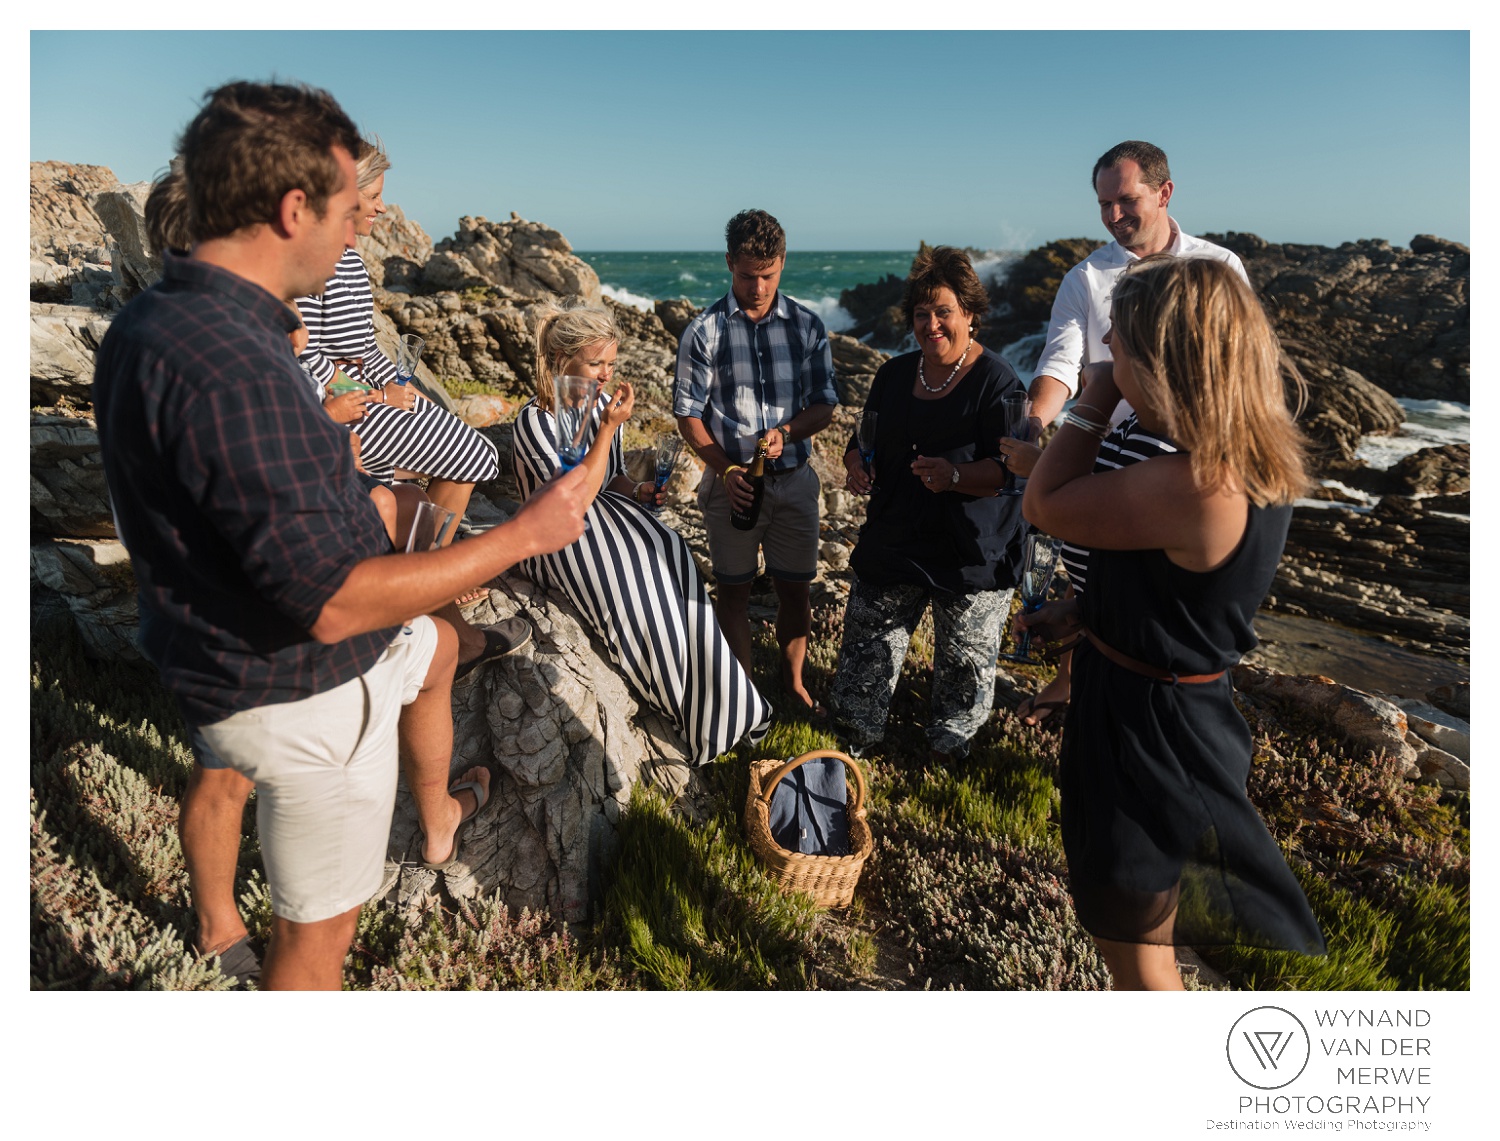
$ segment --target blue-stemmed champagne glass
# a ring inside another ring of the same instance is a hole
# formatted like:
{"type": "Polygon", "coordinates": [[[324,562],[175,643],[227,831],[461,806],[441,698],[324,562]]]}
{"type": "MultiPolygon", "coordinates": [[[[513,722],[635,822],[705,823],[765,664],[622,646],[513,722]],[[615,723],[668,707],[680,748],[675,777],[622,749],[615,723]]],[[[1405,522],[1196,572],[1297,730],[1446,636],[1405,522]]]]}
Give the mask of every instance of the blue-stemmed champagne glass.
{"type": "MultiPolygon", "coordinates": [[[[1041,608],[1053,578],[1062,545],[1062,540],[1032,530],[1026,537],[1020,589],[1023,613],[1030,614],[1041,608]]],[[[1015,654],[1000,653],[1000,660],[1023,664],[1041,664],[1030,656],[1031,630],[1022,628],[1017,635],[1017,650],[1015,654]]]]}
{"type": "Polygon", "coordinates": [[[554,378],[557,437],[556,443],[561,472],[570,471],[580,463],[586,451],[586,441],[601,381],[591,378],[565,375],[554,378]]]}
{"type": "Polygon", "coordinates": [[[877,414],[874,410],[865,410],[861,416],[857,431],[857,443],[866,476],[872,477],[876,446],[877,414]]]}
{"type": "MultiPolygon", "coordinates": [[[[663,490],[675,470],[683,443],[683,437],[675,432],[661,433],[657,438],[654,453],[654,486],[657,494],[663,490]]],[[[650,508],[653,514],[659,514],[660,508],[654,495],[650,508]]]]}
{"type": "MultiPolygon", "coordinates": [[[[1026,394],[1012,392],[1001,398],[1005,423],[1005,435],[1024,442],[1029,441],[1032,404],[1026,394]]],[[[1007,466],[1004,485],[998,494],[1008,496],[1016,496],[1024,493],[1025,480],[1016,476],[1007,466]]]]}
{"type": "Polygon", "coordinates": [[[398,341],[396,367],[398,385],[407,385],[413,378],[425,345],[424,340],[414,334],[403,334],[398,341]]]}

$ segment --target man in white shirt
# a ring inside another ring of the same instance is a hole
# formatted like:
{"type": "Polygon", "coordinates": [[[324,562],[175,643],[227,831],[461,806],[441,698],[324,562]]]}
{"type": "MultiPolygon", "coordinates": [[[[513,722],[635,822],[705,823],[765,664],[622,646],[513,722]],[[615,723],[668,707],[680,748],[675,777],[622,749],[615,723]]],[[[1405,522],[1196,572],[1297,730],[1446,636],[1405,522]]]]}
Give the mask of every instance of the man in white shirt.
{"type": "Polygon", "coordinates": [[[1109,308],[1114,282],[1130,262],[1160,252],[1187,257],[1208,257],[1228,262],[1249,282],[1239,258],[1227,249],[1184,233],[1166,211],[1174,190],[1165,152],[1150,143],[1130,139],[1111,148],[1095,162],[1092,179],[1103,223],[1114,239],[1068,271],[1055,298],[1046,341],[1030,389],[1036,428],[1051,422],[1077,390],[1081,371],[1086,364],[1112,360],[1102,338],[1109,328],[1109,308]]]}
{"type": "MultiPolygon", "coordinates": [[[[1213,258],[1230,264],[1249,283],[1243,265],[1232,251],[1183,232],[1167,212],[1174,188],[1165,153],[1151,143],[1130,139],[1109,149],[1095,162],[1092,177],[1103,223],[1115,239],[1067,271],[1054,301],[1047,336],[1029,391],[1032,402],[1031,438],[1062,411],[1064,404],[1077,393],[1083,366],[1113,359],[1103,339],[1110,327],[1110,301],[1115,281],[1131,262],[1155,254],[1213,258]]],[[[1070,654],[1060,656],[1057,677],[1035,696],[1024,701],[1017,711],[1027,725],[1047,721],[1065,710],[1070,688],[1070,654]]],[[[1008,444],[1003,447],[1018,475],[1028,475],[1038,449],[1008,444]]],[[[1116,426],[1132,412],[1123,399],[1111,419],[1116,426]]],[[[1065,548],[1065,562],[1070,554],[1084,555],[1065,548]]]]}

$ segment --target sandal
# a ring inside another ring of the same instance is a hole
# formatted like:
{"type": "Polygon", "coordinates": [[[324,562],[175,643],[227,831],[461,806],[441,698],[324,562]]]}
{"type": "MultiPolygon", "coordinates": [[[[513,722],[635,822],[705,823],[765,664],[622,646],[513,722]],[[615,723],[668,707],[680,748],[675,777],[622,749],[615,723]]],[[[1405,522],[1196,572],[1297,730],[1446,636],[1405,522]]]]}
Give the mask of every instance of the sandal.
{"type": "Polygon", "coordinates": [[[525,619],[512,617],[482,629],[486,647],[476,657],[458,666],[454,675],[455,682],[464,678],[481,665],[512,653],[529,644],[532,639],[533,629],[525,619]]]}
{"type": "MultiPolygon", "coordinates": [[[[436,862],[419,861],[424,869],[441,872],[445,871],[460,859],[462,837],[467,828],[475,821],[489,800],[489,793],[479,781],[464,781],[451,786],[447,791],[451,797],[465,790],[473,792],[476,799],[476,809],[469,815],[462,818],[454,835],[452,852],[445,860],[436,862]]],[[[422,848],[426,847],[426,833],[419,828],[419,832],[422,848]]]]}

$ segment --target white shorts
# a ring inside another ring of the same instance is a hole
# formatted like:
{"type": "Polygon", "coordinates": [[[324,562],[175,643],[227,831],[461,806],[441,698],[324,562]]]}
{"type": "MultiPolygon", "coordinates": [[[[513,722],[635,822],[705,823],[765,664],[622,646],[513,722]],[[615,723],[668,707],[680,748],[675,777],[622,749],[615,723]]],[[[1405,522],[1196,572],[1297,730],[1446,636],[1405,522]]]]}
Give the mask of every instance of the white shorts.
{"type": "Polygon", "coordinates": [[[196,730],[197,743],[256,785],[259,840],[276,916],[293,922],[310,923],[334,917],[366,902],[381,885],[394,805],[398,767],[397,723],[402,708],[419,694],[437,646],[437,630],[431,618],[415,618],[364,676],[307,699],[246,710],[196,730]]]}

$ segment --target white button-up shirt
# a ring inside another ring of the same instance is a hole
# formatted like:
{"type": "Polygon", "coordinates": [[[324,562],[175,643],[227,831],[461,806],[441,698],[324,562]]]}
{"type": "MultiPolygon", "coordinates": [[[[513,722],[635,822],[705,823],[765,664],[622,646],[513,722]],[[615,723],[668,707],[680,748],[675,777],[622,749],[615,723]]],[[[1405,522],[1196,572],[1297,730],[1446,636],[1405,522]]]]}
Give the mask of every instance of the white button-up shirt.
{"type": "MultiPolygon", "coordinates": [[[[1110,302],[1115,281],[1130,263],[1140,259],[1112,240],[1069,270],[1061,284],[1053,304],[1046,343],[1033,376],[1050,376],[1067,386],[1070,397],[1077,394],[1081,370],[1087,364],[1113,360],[1102,338],[1110,327],[1110,302]]],[[[1248,284],[1249,279],[1239,258],[1229,250],[1181,231],[1176,221],[1168,217],[1172,238],[1165,252],[1174,256],[1212,258],[1230,264],[1248,284]]],[[[1117,424],[1130,412],[1124,400],[1114,419],[1117,424]]]]}

